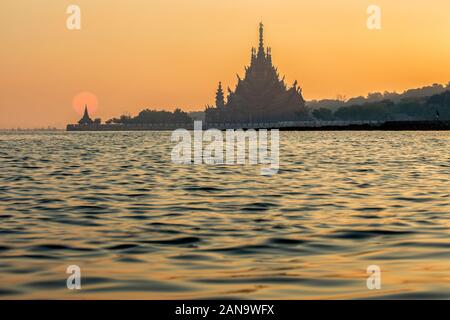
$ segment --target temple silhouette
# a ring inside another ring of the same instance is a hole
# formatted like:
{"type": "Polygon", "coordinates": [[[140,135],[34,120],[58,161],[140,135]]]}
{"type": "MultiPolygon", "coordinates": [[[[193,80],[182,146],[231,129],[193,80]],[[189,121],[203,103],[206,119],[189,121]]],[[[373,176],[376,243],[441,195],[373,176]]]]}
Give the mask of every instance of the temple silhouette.
{"type": "Polygon", "coordinates": [[[91,125],[95,122],[90,118],[88,111],[88,108],[86,104],[85,107],[84,114],[83,116],[78,122],[79,125],[91,125]]]}
{"type": "MultiPolygon", "coordinates": [[[[370,94],[367,98],[356,98],[346,101],[332,100],[316,101],[316,107],[306,106],[302,91],[296,80],[290,88],[285,85],[284,76],[281,80],[277,68],[273,65],[271,47],[264,48],[264,25],[259,23],[259,49],[252,48],[250,65],[245,68],[245,76],[243,80],[238,76],[238,81],[234,92],[228,88],[228,95],[226,100],[221,81],[216,92],[215,106],[206,106],[205,115],[205,129],[273,129],[297,131],[307,131],[320,130],[324,131],[383,130],[395,131],[412,130],[450,130],[450,125],[448,104],[450,84],[436,94],[436,87],[410,90],[401,95],[394,93],[372,94],[378,98],[374,101],[370,94]],[[342,106],[333,111],[319,105],[330,101],[342,106]],[[422,89],[432,94],[428,95],[421,93],[422,89]],[[397,115],[397,119],[386,116],[397,115]]],[[[84,114],[77,124],[67,124],[67,131],[110,131],[175,130],[180,128],[195,130],[194,119],[179,109],[172,112],[144,109],[135,118],[124,114],[119,118],[113,118],[102,124],[100,118],[91,119],[86,105],[84,114]]]]}
{"type": "Polygon", "coordinates": [[[302,90],[298,85],[296,80],[291,87],[287,89],[284,78],[280,79],[278,70],[272,63],[272,55],[270,46],[265,49],[264,44],[264,25],[260,22],[259,31],[259,46],[257,52],[253,47],[251,51],[251,61],[250,66],[245,68],[245,76],[243,80],[238,76],[238,82],[234,92],[228,88],[228,96],[225,102],[225,99],[221,81],[216,92],[215,106],[206,106],[205,113],[205,118],[207,123],[256,123],[304,120],[308,119],[308,112],[302,94],[302,90]]]}
{"type": "Polygon", "coordinates": [[[96,120],[92,120],[89,114],[87,105],[85,105],[84,113],[82,118],[78,121],[78,126],[85,127],[95,126],[99,126],[101,123],[101,119],[99,118],[94,119],[96,120]]]}

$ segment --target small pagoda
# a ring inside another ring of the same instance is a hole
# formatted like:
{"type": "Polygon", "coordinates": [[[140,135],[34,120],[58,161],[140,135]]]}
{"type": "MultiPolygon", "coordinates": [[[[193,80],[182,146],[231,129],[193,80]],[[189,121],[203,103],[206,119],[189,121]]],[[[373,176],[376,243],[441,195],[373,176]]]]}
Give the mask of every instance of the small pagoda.
{"type": "Polygon", "coordinates": [[[88,111],[88,108],[86,104],[85,107],[84,114],[83,116],[78,122],[79,125],[91,125],[95,122],[90,118],[88,111]]]}
{"type": "Polygon", "coordinates": [[[234,92],[228,88],[228,95],[226,101],[225,100],[222,84],[220,82],[216,93],[215,106],[207,106],[205,112],[207,123],[261,123],[285,121],[305,120],[309,117],[302,94],[302,91],[296,80],[289,89],[284,82],[284,76],[281,80],[277,68],[273,66],[271,48],[264,48],[264,25],[260,22],[259,31],[259,45],[258,50],[252,47],[251,54],[251,61],[250,66],[245,68],[245,76],[243,80],[238,76],[238,81],[234,92]]]}

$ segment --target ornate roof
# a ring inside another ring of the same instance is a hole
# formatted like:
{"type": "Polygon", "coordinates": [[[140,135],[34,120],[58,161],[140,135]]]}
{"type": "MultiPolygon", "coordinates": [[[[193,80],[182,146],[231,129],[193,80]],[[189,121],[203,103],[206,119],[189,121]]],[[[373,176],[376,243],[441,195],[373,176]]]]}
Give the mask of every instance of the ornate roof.
{"type": "Polygon", "coordinates": [[[94,122],[90,117],[88,111],[87,105],[85,105],[84,115],[83,116],[78,122],[80,125],[89,125],[94,123],[94,122]]]}
{"type": "Polygon", "coordinates": [[[296,120],[304,119],[307,115],[305,104],[301,90],[297,85],[296,80],[291,88],[287,88],[283,78],[281,80],[277,69],[272,63],[271,47],[264,48],[264,25],[261,23],[259,27],[259,43],[258,52],[252,47],[250,66],[246,67],[244,79],[241,79],[238,74],[238,81],[234,91],[228,89],[228,95],[226,103],[222,106],[220,95],[222,89],[220,83],[216,100],[216,108],[206,108],[206,122],[270,122],[296,120]]]}

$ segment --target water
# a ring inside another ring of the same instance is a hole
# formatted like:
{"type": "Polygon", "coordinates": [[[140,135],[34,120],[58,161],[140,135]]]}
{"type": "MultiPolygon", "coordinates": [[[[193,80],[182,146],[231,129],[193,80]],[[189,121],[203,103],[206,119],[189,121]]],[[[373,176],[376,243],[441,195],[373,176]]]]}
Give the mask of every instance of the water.
{"type": "Polygon", "coordinates": [[[280,134],[280,172],[272,177],[260,176],[256,166],[184,166],[171,164],[170,132],[62,133],[0,133],[0,298],[88,298],[196,299],[201,298],[299,299],[324,298],[450,298],[450,162],[449,158],[450,132],[284,132],[280,134]],[[381,266],[382,290],[368,290],[366,286],[366,268],[370,265],[381,266]],[[70,291],[66,286],[68,265],[79,265],[82,273],[82,290],[70,291]]]}

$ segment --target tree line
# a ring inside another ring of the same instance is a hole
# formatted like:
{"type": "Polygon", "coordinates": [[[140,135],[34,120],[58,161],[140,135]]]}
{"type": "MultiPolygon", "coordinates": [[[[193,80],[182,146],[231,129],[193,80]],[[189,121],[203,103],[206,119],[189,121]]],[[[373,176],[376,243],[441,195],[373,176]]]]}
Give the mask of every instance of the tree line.
{"type": "Polygon", "coordinates": [[[339,107],[334,110],[330,108],[320,107],[322,108],[312,109],[312,114],[315,119],[327,121],[340,120],[354,121],[361,120],[379,120],[384,121],[395,120],[399,121],[404,120],[433,120],[437,118],[444,120],[450,120],[450,90],[445,92],[427,97],[420,97],[404,98],[398,101],[394,101],[390,99],[385,99],[380,101],[370,102],[365,102],[361,104],[355,104],[339,107]]]}
{"type": "Polygon", "coordinates": [[[113,118],[105,122],[108,124],[155,124],[174,123],[178,123],[182,124],[189,123],[193,121],[189,114],[185,112],[178,108],[173,112],[167,111],[161,110],[163,111],[149,109],[145,109],[140,112],[137,116],[133,117],[129,115],[123,115],[118,118],[113,118]]]}

